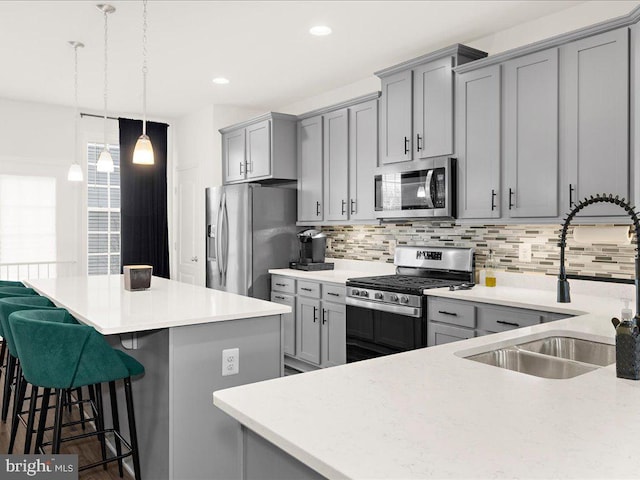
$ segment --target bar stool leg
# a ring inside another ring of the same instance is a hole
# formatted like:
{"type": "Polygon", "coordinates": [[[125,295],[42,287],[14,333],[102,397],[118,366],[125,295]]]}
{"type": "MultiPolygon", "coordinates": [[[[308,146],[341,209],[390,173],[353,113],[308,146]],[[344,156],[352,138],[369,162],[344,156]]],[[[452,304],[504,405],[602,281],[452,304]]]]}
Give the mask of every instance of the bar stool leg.
{"type": "Polygon", "coordinates": [[[16,438],[18,426],[20,422],[19,415],[21,411],[26,393],[27,382],[23,380],[20,366],[18,364],[16,375],[16,391],[14,398],[13,413],[10,434],[10,441],[7,453],[12,454],[16,438]]]}
{"type": "Polygon", "coordinates": [[[5,357],[6,353],[6,342],[3,338],[0,342],[1,342],[0,351],[0,366],[2,367],[6,367],[5,357]]]}
{"type": "MultiPolygon", "coordinates": [[[[102,460],[106,460],[106,447],[104,431],[105,430],[104,417],[104,413],[102,399],[102,391],[100,383],[95,385],[96,390],[95,392],[97,412],[97,417],[99,420],[98,431],[101,432],[98,436],[101,446],[102,460]]],[[[107,471],[107,463],[103,464],[103,469],[107,471]]]]}
{"type": "Polygon", "coordinates": [[[48,411],[51,388],[44,388],[38,425],[35,443],[34,453],[39,454],[42,447],[44,433],[46,426],[46,422],[48,411]]]}
{"type": "MultiPolygon", "coordinates": [[[[112,418],[113,426],[114,430],[120,433],[120,425],[119,420],[117,400],[116,391],[116,386],[114,381],[109,382],[109,387],[111,404],[112,418]]],[[[114,434],[114,438],[116,446],[116,453],[118,457],[122,454],[121,442],[119,436],[116,434],[114,434]]],[[[122,459],[118,459],[118,464],[119,476],[123,478],[123,472],[122,459]]]]}
{"type": "Polygon", "coordinates": [[[82,387],[76,389],[76,392],[78,403],[79,412],[82,430],[85,431],[85,416],[84,407],[83,400],[84,402],[83,396],[82,387]]]}
{"type": "Polygon", "coordinates": [[[1,418],[3,423],[6,423],[7,418],[9,410],[9,403],[11,395],[11,384],[13,380],[16,363],[16,358],[10,354],[8,355],[7,368],[5,374],[4,388],[3,397],[2,410],[2,414],[1,418]]]}
{"type": "MultiPolygon", "coordinates": [[[[36,411],[36,407],[38,396],[38,392],[39,388],[32,385],[31,390],[31,396],[29,404],[28,419],[26,427],[25,437],[24,454],[29,454],[31,446],[32,440],[32,435],[36,411]]],[[[14,421],[19,421],[19,417],[15,417],[14,421]]],[[[27,383],[23,378],[22,383],[27,383]]]]}
{"type": "Polygon", "coordinates": [[[135,480],[141,480],[140,464],[136,425],[131,384],[131,378],[127,376],[124,380],[125,393],[127,408],[130,439],[132,450],[132,456],[134,468],[135,480]]]}
{"type": "Polygon", "coordinates": [[[51,454],[60,454],[61,435],[63,411],[64,407],[65,389],[56,389],[55,416],[53,434],[52,450],[51,454]]]}

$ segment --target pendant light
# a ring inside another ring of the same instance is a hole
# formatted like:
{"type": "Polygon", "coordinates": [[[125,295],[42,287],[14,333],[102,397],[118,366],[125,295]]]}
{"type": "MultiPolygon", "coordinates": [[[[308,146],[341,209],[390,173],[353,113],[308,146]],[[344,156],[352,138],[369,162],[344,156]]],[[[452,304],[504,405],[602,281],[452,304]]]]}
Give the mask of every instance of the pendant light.
{"type": "Polygon", "coordinates": [[[113,160],[110,153],[109,154],[107,139],[107,64],[108,66],[107,57],[108,31],[108,14],[115,12],[115,7],[108,4],[100,4],[96,7],[103,12],[104,18],[104,147],[98,159],[96,167],[98,172],[111,173],[114,171],[114,167],[113,160]]]}
{"type": "Polygon", "coordinates": [[[75,119],[74,128],[74,162],[69,168],[67,177],[68,181],[79,182],[83,182],[83,172],[78,161],[77,155],[78,147],[78,120],[79,116],[78,105],[78,48],[83,48],[84,44],[77,41],[71,41],[67,42],[74,48],[74,80],[75,102],[74,121],[75,119]]]}
{"type": "Polygon", "coordinates": [[[147,0],[143,0],[143,65],[142,69],[143,77],[143,129],[142,134],[138,139],[135,146],[133,156],[133,164],[150,165],[154,165],[154,154],[152,145],[150,140],[146,133],[146,89],[147,67],[147,0]]]}

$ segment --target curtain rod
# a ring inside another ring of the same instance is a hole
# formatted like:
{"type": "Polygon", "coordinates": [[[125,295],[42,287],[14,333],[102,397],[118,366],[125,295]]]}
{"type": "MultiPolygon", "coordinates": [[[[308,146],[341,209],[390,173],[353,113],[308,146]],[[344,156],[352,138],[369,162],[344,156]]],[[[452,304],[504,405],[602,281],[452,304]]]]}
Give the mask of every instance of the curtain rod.
{"type": "MultiPolygon", "coordinates": [[[[86,113],[81,112],[80,115],[81,117],[85,117],[102,118],[103,120],[104,116],[105,115],[98,115],[94,114],[86,113]]],[[[107,116],[106,118],[110,120],[118,120],[118,118],[114,117],[107,116]]]]}

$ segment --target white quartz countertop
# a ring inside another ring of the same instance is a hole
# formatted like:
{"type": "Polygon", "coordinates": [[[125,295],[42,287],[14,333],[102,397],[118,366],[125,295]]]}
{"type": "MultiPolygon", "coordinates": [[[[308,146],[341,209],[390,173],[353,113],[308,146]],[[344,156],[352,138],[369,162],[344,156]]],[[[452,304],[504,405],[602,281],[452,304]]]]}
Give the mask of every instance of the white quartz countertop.
{"type": "Polygon", "coordinates": [[[496,478],[638,478],[637,449],[640,427],[636,412],[640,399],[640,382],[616,378],[615,364],[566,380],[545,379],[471,361],[462,357],[551,335],[562,334],[615,344],[611,316],[618,313],[619,299],[573,295],[573,302],[555,310],[555,292],[498,287],[492,289],[477,287],[470,291],[431,290],[427,293],[441,296],[570,313],[574,311],[591,312],[567,319],[476,338],[214,392],[214,404],[240,422],[326,477],[359,479],[496,478]]]}
{"type": "Polygon", "coordinates": [[[102,334],[116,334],[231,320],[289,313],[291,309],[287,306],[153,276],[149,290],[131,292],[124,289],[124,277],[120,275],[105,275],[103,276],[83,276],[48,279],[30,279],[23,282],[51,300],[57,305],[68,309],[73,316],[84,323],[92,326],[102,334]]]}
{"type": "Polygon", "coordinates": [[[326,261],[334,264],[334,270],[326,270],[308,271],[293,269],[270,269],[269,273],[313,281],[335,283],[344,285],[348,279],[353,278],[364,277],[376,275],[386,275],[395,273],[395,266],[392,264],[380,262],[361,261],[327,258],[326,261]]]}

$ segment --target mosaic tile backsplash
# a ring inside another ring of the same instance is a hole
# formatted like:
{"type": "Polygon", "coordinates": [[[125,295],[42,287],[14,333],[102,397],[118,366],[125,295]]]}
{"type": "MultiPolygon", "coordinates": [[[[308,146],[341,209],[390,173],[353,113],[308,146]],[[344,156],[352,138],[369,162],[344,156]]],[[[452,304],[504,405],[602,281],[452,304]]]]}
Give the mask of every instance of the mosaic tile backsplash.
{"type": "MultiPolygon", "coordinates": [[[[321,229],[328,235],[327,250],[328,257],[393,263],[394,245],[418,245],[472,247],[476,249],[476,269],[484,268],[489,249],[493,250],[499,269],[510,272],[534,272],[557,275],[559,267],[559,239],[561,225],[459,225],[449,222],[410,222],[412,223],[371,225],[325,226],[321,229]],[[520,262],[519,257],[519,246],[525,243],[531,245],[532,257],[530,262],[520,262]]],[[[631,245],[584,245],[574,244],[571,226],[567,238],[566,266],[568,274],[572,274],[625,279],[634,279],[635,236],[631,245]]]]}

